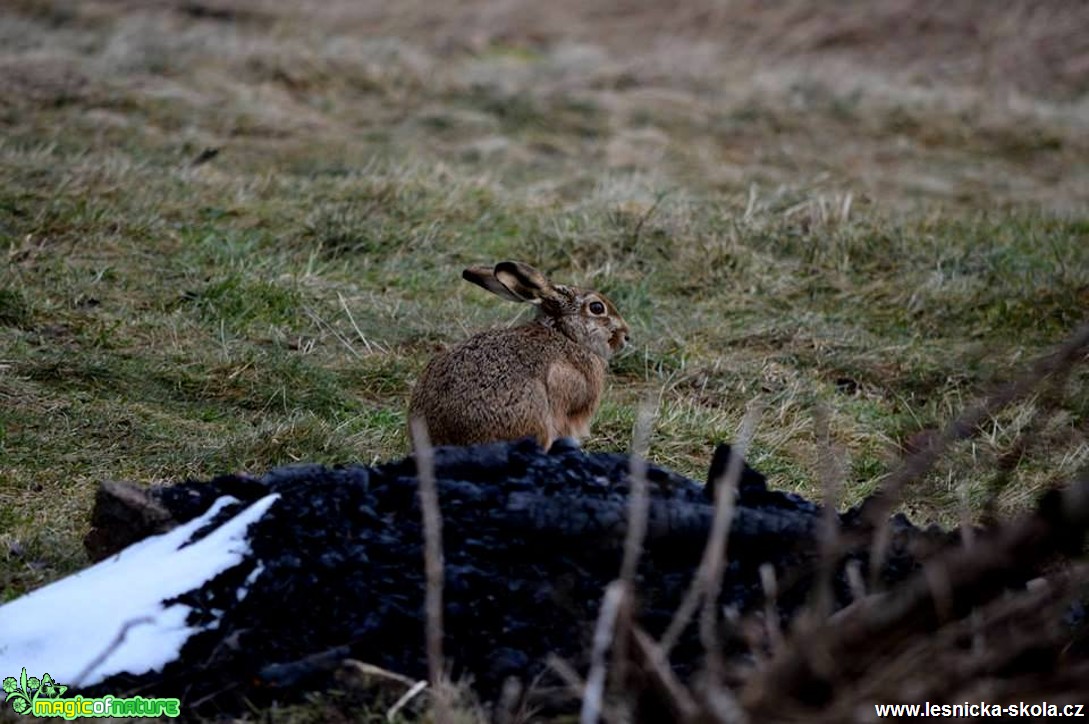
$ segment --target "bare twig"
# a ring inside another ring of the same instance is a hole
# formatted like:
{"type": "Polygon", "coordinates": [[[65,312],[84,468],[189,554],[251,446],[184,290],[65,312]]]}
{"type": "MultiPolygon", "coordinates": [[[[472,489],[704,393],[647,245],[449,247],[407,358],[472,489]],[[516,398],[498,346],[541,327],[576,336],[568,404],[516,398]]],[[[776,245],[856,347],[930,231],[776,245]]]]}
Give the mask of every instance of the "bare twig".
{"type": "Polygon", "coordinates": [[[780,623],[777,603],[778,599],[778,583],[774,566],[769,563],[762,563],[758,570],[765,601],[765,626],[771,650],[775,652],[781,647],[783,639],[780,623]]]}
{"type": "Polygon", "coordinates": [[[986,543],[967,548],[955,546],[926,563],[923,571],[894,592],[872,595],[855,603],[821,625],[795,635],[792,641],[755,677],[747,683],[743,696],[752,710],[768,711],[782,706],[786,701],[802,699],[816,687],[828,686],[833,679],[843,687],[863,676],[885,652],[913,638],[939,630],[950,618],[968,616],[973,608],[992,600],[1057,553],[1079,550],[1089,525],[1089,476],[1060,492],[1054,491],[1044,498],[1036,512],[995,530],[986,543]],[[823,661],[834,661],[834,673],[825,669],[823,661]],[[819,641],[820,657],[814,657],[815,643],[819,641]]]}
{"type": "Polygon", "coordinates": [[[828,408],[819,404],[814,411],[814,421],[819,458],[819,471],[822,488],[823,508],[818,537],[820,552],[815,590],[815,612],[818,619],[826,618],[832,611],[834,599],[832,587],[837,561],[839,546],[839,524],[838,507],[843,481],[842,467],[832,444],[828,408]]]}
{"type": "Polygon", "coordinates": [[[866,590],[864,578],[861,569],[861,563],[857,560],[851,560],[846,563],[845,570],[848,584],[853,600],[857,601],[866,597],[866,590]]]}
{"type": "Polygon", "coordinates": [[[758,194],[756,184],[750,184],[746,206],[745,210],[742,217],[744,221],[749,222],[753,217],[757,210],[757,202],[758,194]]]}
{"type": "Polygon", "coordinates": [[[961,535],[961,542],[964,547],[971,548],[974,543],[975,535],[975,530],[972,523],[971,504],[967,482],[962,482],[957,488],[958,498],[959,528],[961,535]]]}
{"type": "Polygon", "coordinates": [[[303,312],[321,328],[323,328],[333,335],[352,355],[358,359],[362,359],[362,355],[354,347],[351,342],[310,308],[304,307],[303,312]]]}
{"type": "Polygon", "coordinates": [[[670,709],[673,721],[690,721],[698,715],[698,706],[688,691],[676,677],[661,649],[650,636],[640,629],[632,627],[632,646],[635,658],[642,665],[644,673],[660,697],[664,698],[670,709]]]}
{"type": "Polygon", "coordinates": [[[519,704],[523,697],[523,687],[521,681],[514,677],[508,677],[504,682],[498,699],[494,706],[492,720],[494,724],[513,724],[524,720],[518,713],[519,704]]]}
{"type": "Polygon", "coordinates": [[[640,216],[632,232],[631,239],[631,243],[634,248],[638,244],[642,230],[646,222],[651,218],[662,202],[669,194],[669,191],[662,191],[657,194],[655,199],[651,206],[640,216]]]}
{"type": "Polygon", "coordinates": [[[702,700],[705,710],[705,719],[718,724],[747,724],[750,720],[737,698],[730,689],[724,686],[709,686],[704,688],[702,700]]]}
{"type": "Polygon", "coordinates": [[[434,472],[433,450],[424,420],[415,417],[410,423],[414,447],[423,523],[426,584],[425,601],[427,628],[426,634],[429,677],[433,692],[437,724],[451,724],[453,719],[443,680],[444,671],[442,643],[443,633],[442,598],[443,575],[442,524],[434,472]]]}
{"type": "Polygon", "coordinates": [[[689,623],[700,603],[709,594],[714,593],[716,599],[721,581],[721,570],[725,560],[725,547],[733,514],[735,492],[743,467],[744,456],[760,413],[755,406],[744,417],[729,463],[721,477],[709,483],[715,488],[715,510],[711,529],[701,562],[694,577],[670,623],[659,642],[663,655],[667,657],[689,623]],[[716,575],[719,581],[711,581],[711,577],[716,575]]]}
{"type": "Polygon", "coordinates": [[[839,222],[842,224],[846,224],[849,220],[853,199],[853,192],[847,192],[844,196],[840,205],[839,222]]]}
{"type": "Polygon", "coordinates": [[[900,499],[903,487],[909,482],[921,479],[950,445],[957,441],[970,437],[986,419],[1013,402],[1030,394],[1053,375],[1065,373],[1089,351],[1089,323],[1084,323],[1055,351],[1037,359],[1028,371],[1013,381],[1004,385],[983,401],[970,408],[946,426],[943,431],[920,450],[908,456],[902,463],[885,481],[880,492],[869,498],[863,506],[861,515],[876,529],[870,562],[871,585],[876,586],[891,539],[891,530],[888,519],[892,509],[900,499]]]}
{"type": "MultiPolygon", "coordinates": [[[[632,451],[629,460],[629,474],[630,488],[627,529],[625,535],[624,548],[619,581],[626,591],[627,598],[631,600],[635,597],[635,580],[648,526],[649,506],[649,496],[647,476],[647,457],[650,436],[654,421],[656,406],[649,398],[640,405],[633,433],[632,451]]],[[[628,635],[621,635],[616,637],[613,647],[613,674],[615,682],[625,682],[627,678],[628,650],[628,635]]],[[[621,608],[616,627],[621,632],[629,631],[633,625],[631,618],[634,606],[628,605],[621,608]]]]}
{"type": "Polygon", "coordinates": [[[734,514],[736,492],[744,465],[744,459],[753,436],[761,411],[760,406],[752,406],[743,418],[734,449],[723,478],[715,484],[715,510],[712,527],[701,568],[702,602],[703,608],[700,625],[700,635],[702,643],[711,663],[716,666],[720,663],[719,640],[717,626],[718,603],[726,557],[729,532],[734,514]]]}
{"type": "Polygon", "coordinates": [[[368,354],[373,354],[376,352],[389,352],[378,342],[370,342],[359,327],[343,295],[338,292],[338,300],[357,336],[365,347],[368,354]]]}
{"type": "Polygon", "coordinates": [[[341,667],[346,670],[350,670],[363,676],[372,676],[381,679],[395,682],[410,688],[420,683],[416,680],[395,672],[364,662],[354,659],[343,659],[340,663],[341,667]]]}
{"type": "MultiPolygon", "coordinates": [[[[427,688],[428,682],[424,680],[416,681],[390,708],[385,715],[388,722],[393,722],[397,714],[414,698],[427,688]]],[[[436,700],[436,709],[438,709],[438,703],[436,700]]]]}
{"type": "Polygon", "coordinates": [[[653,427],[655,412],[654,406],[647,400],[640,406],[634,430],[629,476],[631,488],[629,499],[629,519],[624,546],[624,553],[619,578],[633,591],[634,580],[646,533],[649,504],[647,477],[647,454],[650,434],[653,427]]]}
{"type": "Polygon", "coordinates": [[[565,660],[553,654],[549,654],[546,658],[545,664],[556,673],[559,677],[575,696],[581,699],[583,697],[586,685],[572,665],[565,660]]]}
{"type": "Polygon", "coordinates": [[[121,646],[126,638],[129,630],[139,625],[154,623],[154,619],[148,615],[125,621],[114,638],[106,647],[106,648],[87,664],[81,672],[75,677],[71,686],[76,689],[80,688],[87,677],[121,646]]]}
{"type": "Polygon", "coordinates": [[[659,641],[659,646],[667,658],[699,606],[702,590],[697,582],[698,578],[694,578],[666,630],[659,641]]]}
{"type": "Polygon", "coordinates": [[[591,664],[583,694],[580,716],[580,724],[595,724],[601,715],[604,699],[604,693],[607,674],[607,652],[616,635],[616,626],[621,610],[628,598],[628,588],[620,581],[614,581],[606,589],[592,639],[591,664]]]}

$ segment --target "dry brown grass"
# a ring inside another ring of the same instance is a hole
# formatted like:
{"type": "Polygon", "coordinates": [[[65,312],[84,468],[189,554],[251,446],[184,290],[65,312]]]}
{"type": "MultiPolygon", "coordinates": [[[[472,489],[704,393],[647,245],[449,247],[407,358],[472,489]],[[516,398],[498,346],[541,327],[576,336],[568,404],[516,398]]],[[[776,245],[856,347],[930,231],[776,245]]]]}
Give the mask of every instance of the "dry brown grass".
{"type": "MultiPolygon", "coordinates": [[[[258,154],[274,143],[278,154],[311,155],[315,140],[348,163],[360,157],[352,136],[380,131],[388,142],[455,158],[482,158],[500,174],[529,174],[539,181],[528,190],[535,201],[571,201],[601,181],[581,180],[587,161],[602,171],[646,173],[658,184],[743,193],[751,186],[806,188],[841,208],[848,192],[858,204],[1030,202],[1058,210],[1077,209],[1089,194],[1078,159],[1085,157],[1089,114],[1085,99],[1087,10],[1076,3],[850,2],[829,9],[799,0],[774,4],[689,2],[668,10],[654,3],[622,2],[609,4],[502,2],[418,3],[329,2],[304,10],[287,3],[231,1],[181,3],[22,2],[25,14],[9,26],[3,91],[17,105],[91,105],[96,131],[108,140],[131,132],[196,148],[230,143],[232,154],[258,154]],[[137,127],[131,115],[108,106],[122,87],[145,116],[137,127]],[[37,26],[54,20],[47,44],[34,44],[37,26]],[[89,60],[81,50],[97,44],[89,60]]],[[[651,200],[655,194],[626,191],[625,201],[651,200]]]]}

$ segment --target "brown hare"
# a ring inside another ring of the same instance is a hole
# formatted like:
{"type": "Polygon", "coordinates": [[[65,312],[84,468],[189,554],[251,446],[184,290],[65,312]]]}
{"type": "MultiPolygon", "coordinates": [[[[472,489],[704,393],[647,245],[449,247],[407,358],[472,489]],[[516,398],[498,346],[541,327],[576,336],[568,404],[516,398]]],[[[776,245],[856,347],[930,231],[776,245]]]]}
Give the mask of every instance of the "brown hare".
{"type": "Polygon", "coordinates": [[[534,436],[546,450],[558,437],[584,438],[589,432],[590,421],[600,402],[608,360],[628,342],[629,328],[612,303],[600,292],[552,283],[544,274],[526,263],[505,260],[492,268],[476,266],[463,270],[463,278],[508,301],[532,303],[538,307],[536,318],[520,326],[484,331],[431,359],[412,393],[408,420],[423,419],[433,445],[464,445],[534,436]]]}

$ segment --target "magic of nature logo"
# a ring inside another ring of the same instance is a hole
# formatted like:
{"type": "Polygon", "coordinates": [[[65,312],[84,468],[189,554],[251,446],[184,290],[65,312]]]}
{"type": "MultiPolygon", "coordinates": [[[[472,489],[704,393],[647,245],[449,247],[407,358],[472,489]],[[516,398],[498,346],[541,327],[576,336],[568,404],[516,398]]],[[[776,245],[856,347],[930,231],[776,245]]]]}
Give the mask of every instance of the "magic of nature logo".
{"type": "Polygon", "coordinates": [[[49,717],[59,717],[69,720],[85,717],[177,717],[180,712],[180,701],[175,698],[118,697],[109,695],[97,698],[86,698],[79,696],[64,698],[69,687],[58,683],[46,672],[40,677],[28,676],[25,666],[18,677],[10,676],[3,679],[2,684],[5,700],[15,713],[42,718],[49,717]]]}

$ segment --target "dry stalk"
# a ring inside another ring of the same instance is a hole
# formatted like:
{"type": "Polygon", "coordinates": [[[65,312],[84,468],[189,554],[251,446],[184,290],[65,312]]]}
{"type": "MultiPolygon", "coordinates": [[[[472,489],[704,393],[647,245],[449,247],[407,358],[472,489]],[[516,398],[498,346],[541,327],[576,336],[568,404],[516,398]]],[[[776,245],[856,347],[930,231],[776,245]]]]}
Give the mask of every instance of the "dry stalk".
{"type": "Polygon", "coordinates": [[[846,563],[845,569],[848,585],[853,600],[858,601],[863,599],[867,596],[865,581],[861,569],[861,563],[857,560],[851,560],[846,563]]]}
{"type": "Polygon", "coordinates": [[[359,327],[351,312],[346,300],[342,294],[338,292],[337,296],[340,304],[357,336],[363,344],[368,354],[374,354],[376,350],[384,352],[377,343],[371,343],[367,338],[359,327]]]}
{"type": "Polygon", "coordinates": [[[549,654],[546,659],[545,664],[550,669],[558,676],[571,691],[573,695],[580,699],[584,696],[586,685],[574,667],[570,663],[554,654],[549,654]]]}
{"type": "Polygon", "coordinates": [[[636,659],[642,666],[645,674],[657,692],[669,705],[675,721],[692,721],[698,714],[698,706],[688,691],[676,677],[660,647],[643,630],[633,627],[632,632],[632,646],[636,659]]]}
{"type": "Polygon", "coordinates": [[[453,717],[444,681],[442,596],[443,578],[442,523],[435,478],[433,451],[426,426],[422,419],[416,418],[411,421],[411,431],[414,447],[423,523],[426,586],[425,597],[427,655],[429,672],[429,680],[432,687],[436,721],[440,724],[452,724],[453,717]]]}
{"type": "Polygon", "coordinates": [[[492,717],[494,724],[513,724],[524,720],[517,712],[524,693],[521,681],[514,677],[508,677],[504,682],[498,699],[495,704],[492,717]]]}
{"type": "Polygon", "coordinates": [[[832,445],[828,408],[819,404],[813,412],[819,459],[819,472],[822,489],[823,507],[821,523],[818,533],[819,558],[815,592],[815,610],[818,621],[827,618],[831,613],[834,606],[833,583],[840,544],[838,507],[843,483],[843,467],[832,445]]]}
{"type": "MultiPolygon", "coordinates": [[[[625,588],[627,597],[633,601],[635,597],[635,579],[647,532],[649,509],[649,496],[647,476],[647,457],[650,436],[655,418],[656,406],[647,398],[640,406],[633,432],[632,451],[629,460],[629,474],[630,488],[628,518],[619,582],[625,588]]],[[[622,684],[627,679],[628,646],[628,635],[618,635],[613,646],[613,680],[622,684]]],[[[616,628],[620,632],[630,631],[634,623],[631,619],[635,605],[622,606],[616,628]]]]}
{"type": "Polygon", "coordinates": [[[580,716],[580,724],[595,724],[599,719],[602,712],[607,674],[607,653],[616,635],[618,618],[629,597],[627,587],[620,581],[613,581],[606,589],[599,615],[592,639],[591,664],[583,694],[580,716]]]}
{"type": "Polygon", "coordinates": [[[768,563],[762,563],[758,570],[765,601],[765,626],[770,648],[773,653],[781,647],[783,639],[779,618],[777,603],[778,593],[778,583],[774,566],[768,563]]]}
{"type": "MultiPolygon", "coordinates": [[[[707,605],[707,595],[714,593],[711,603],[712,613],[721,583],[721,573],[725,562],[726,544],[733,515],[736,490],[743,467],[743,462],[760,414],[759,408],[753,405],[744,417],[727,467],[719,479],[708,482],[715,487],[715,508],[710,535],[697,571],[669,625],[659,641],[663,654],[667,658],[702,601],[707,605]]],[[[701,636],[713,635],[713,630],[705,631],[701,626],[701,636]]]]}
{"type": "Polygon", "coordinates": [[[729,531],[733,518],[737,488],[744,465],[744,459],[752,439],[760,414],[760,408],[753,405],[743,418],[736,445],[722,480],[717,482],[715,492],[715,511],[704,559],[701,563],[702,609],[700,624],[700,637],[710,665],[717,671],[722,670],[722,658],[719,645],[718,626],[718,602],[726,560],[729,531]]]}
{"type": "Polygon", "coordinates": [[[654,423],[655,409],[649,401],[645,401],[640,406],[634,430],[629,475],[631,490],[629,498],[629,521],[626,533],[620,578],[632,590],[646,535],[649,505],[649,498],[647,476],[647,456],[650,435],[654,423]]]}
{"type": "Polygon", "coordinates": [[[349,340],[313,310],[308,307],[304,307],[302,312],[307,316],[321,328],[328,331],[339,342],[357,359],[362,359],[363,355],[355,348],[349,340]]]}
{"type": "MultiPolygon", "coordinates": [[[[399,712],[413,699],[426,689],[428,681],[420,680],[412,685],[390,708],[386,714],[387,721],[392,723],[399,712]]],[[[439,706],[436,698],[436,711],[439,711],[439,706]]]]}
{"type": "Polygon", "coordinates": [[[391,681],[401,684],[409,688],[416,686],[419,682],[412,678],[374,665],[354,659],[343,659],[340,663],[341,668],[364,677],[373,677],[384,680],[391,681]]]}
{"type": "Polygon", "coordinates": [[[922,572],[892,592],[871,595],[810,630],[796,633],[770,663],[746,684],[743,697],[751,709],[767,714],[792,701],[802,701],[815,687],[826,686],[834,679],[843,687],[858,681],[884,657],[913,639],[931,635],[953,620],[970,615],[972,609],[993,600],[1020,578],[1054,556],[1080,548],[1089,525],[1089,477],[1085,477],[1061,492],[1054,491],[1043,499],[1037,512],[1005,525],[970,549],[956,546],[927,562],[922,572]],[[826,659],[834,662],[834,675],[822,665],[826,659]],[[827,656],[817,660],[815,653],[827,656]]]}
{"type": "Polygon", "coordinates": [[[122,645],[126,638],[129,630],[139,625],[155,623],[151,616],[142,616],[127,621],[122,625],[114,638],[95,658],[90,661],[74,679],[71,686],[76,689],[80,688],[87,677],[122,645]]]}
{"type": "Polygon", "coordinates": [[[1067,374],[1089,351],[1089,323],[1084,323],[1056,350],[1037,359],[1026,373],[1006,384],[950,422],[941,433],[920,450],[908,456],[885,481],[880,492],[867,500],[862,509],[863,516],[876,530],[870,558],[870,572],[871,586],[876,589],[891,539],[889,516],[894,506],[899,502],[904,486],[925,476],[944,452],[955,442],[972,436],[985,420],[1010,404],[1029,395],[1053,376],[1067,374]]]}

